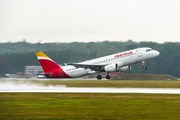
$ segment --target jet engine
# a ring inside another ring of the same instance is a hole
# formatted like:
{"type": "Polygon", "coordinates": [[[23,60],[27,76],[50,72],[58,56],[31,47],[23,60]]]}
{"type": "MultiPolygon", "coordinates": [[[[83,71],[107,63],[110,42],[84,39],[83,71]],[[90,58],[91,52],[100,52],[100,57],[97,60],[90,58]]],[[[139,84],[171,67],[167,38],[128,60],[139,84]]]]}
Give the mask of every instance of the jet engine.
{"type": "Polygon", "coordinates": [[[121,67],[119,69],[120,72],[130,71],[131,70],[131,66],[129,65],[121,67]]]}
{"type": "Polygon", "coordinates": [[[116,62],[118,63],[113,63],[104,67],[105,72],[112,72],[119,71],[120,66],[124,65],[123,64],[122,62],[116,62]]]}

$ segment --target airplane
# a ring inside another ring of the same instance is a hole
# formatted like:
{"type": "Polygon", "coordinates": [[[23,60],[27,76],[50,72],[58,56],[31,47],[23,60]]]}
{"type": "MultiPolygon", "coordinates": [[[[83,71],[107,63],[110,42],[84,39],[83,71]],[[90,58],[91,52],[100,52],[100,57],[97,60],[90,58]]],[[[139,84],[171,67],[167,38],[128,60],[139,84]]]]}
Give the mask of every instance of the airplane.
{"type": "Polygon", "coordinates": [[[98,58],[77,63],[70,63],[65,66],[61,66],[59,65],[46,55],[42,52],[37,52],[36,55],[43,69],[44,73],[36,75],[43,75],[48,78],[74,78],[97,73],[97,79],[101,81],[102,77],[100,74],[102,72],[107,72],[106,79],[110,79],[111,77],[109,74],[109,72],[117,72],[115,71],[123,72],[131,70],[131,65],[133,64],[142,63],[144,69],[148,69],[147,68],[145,65],[145,61],[147,61],[156,57],[160,54],[157,50],[153,50],[152,48],[146,47],[141,47],[143,48],[138,48],[110,55],[98,58]]]}

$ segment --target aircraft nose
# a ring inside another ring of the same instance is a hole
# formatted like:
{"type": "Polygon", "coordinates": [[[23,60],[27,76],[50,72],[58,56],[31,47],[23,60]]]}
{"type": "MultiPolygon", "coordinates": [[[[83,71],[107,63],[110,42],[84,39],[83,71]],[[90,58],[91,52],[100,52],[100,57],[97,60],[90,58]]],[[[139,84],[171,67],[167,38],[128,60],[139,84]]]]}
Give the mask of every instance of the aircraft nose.
{"type": "Polygon", "coordinates": [[[159,56],[160,52],[159,51],[155,51],[155,56],[159,56]]]}

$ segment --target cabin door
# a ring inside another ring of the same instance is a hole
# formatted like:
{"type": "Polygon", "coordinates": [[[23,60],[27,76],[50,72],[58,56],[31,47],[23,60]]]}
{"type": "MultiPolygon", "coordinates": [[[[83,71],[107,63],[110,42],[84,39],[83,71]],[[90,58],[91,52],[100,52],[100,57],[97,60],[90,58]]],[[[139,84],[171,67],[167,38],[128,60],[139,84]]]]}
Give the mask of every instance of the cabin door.
{"type": "Polygon", "coordinates": [[[138,48],[138,57],[142,57],[142,52],[141,48],[138,48]]]}

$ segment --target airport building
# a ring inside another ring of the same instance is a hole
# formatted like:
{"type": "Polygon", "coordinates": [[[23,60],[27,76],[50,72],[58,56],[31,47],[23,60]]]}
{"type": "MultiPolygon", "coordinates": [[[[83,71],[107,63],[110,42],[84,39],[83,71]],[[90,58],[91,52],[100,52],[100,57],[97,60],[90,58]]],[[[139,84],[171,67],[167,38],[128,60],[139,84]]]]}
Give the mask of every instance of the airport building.
{"type": "Polygon", "coordinates": [[[43,73],[44,72],[41,66],[25,66],[25,73],[28,73],[32,75],[30,76],[35,76],[35,74],[43,73]]]}

